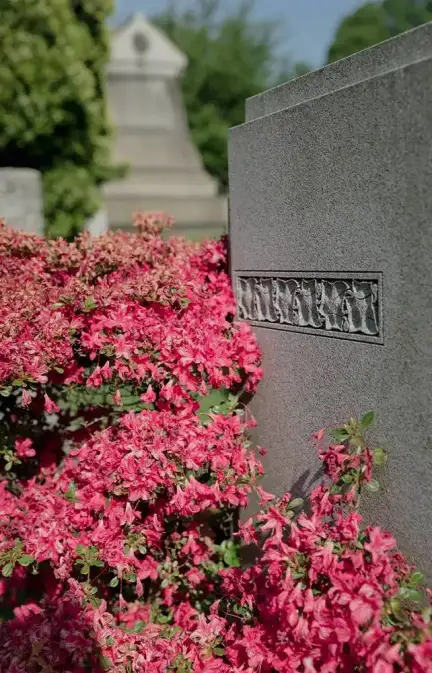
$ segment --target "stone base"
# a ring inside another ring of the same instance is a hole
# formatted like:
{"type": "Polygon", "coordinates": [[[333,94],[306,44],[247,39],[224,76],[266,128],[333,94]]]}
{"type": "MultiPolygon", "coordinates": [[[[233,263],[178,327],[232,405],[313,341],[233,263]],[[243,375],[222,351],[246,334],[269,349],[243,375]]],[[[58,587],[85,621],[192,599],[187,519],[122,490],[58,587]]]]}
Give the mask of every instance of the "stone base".
{"type": "Polygon", "coordinates": [[[176,234],[196,239],[218,237],[226,232],[227,224],[227,199],[222,196],[186,196],[151,195],[135,194],[124,188],[120,191],[114,191],[111,184],[106,191],[104,200],[111,229],[132,230],[134,213],[141,212],[165,212],[173,217],[175,221],[174,230],[176,234]]]}

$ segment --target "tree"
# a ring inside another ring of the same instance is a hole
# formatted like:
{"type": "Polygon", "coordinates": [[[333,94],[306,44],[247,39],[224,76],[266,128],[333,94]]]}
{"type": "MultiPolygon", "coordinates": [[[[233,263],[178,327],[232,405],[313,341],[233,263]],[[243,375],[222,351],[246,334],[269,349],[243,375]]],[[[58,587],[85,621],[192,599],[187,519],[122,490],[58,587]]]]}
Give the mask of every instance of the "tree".
{"type": "Polygon", "coordinates": [[[109,52],[108,36],[104,21],[112,9],[111,0],[0,0],[0,36],[1,52],[0,75],[0,138],[1,166],[35,168],[43,173],[45,216],[49,235],[71,237],[81,229],[86,219],[95,213],[99,205],[98,186],[118,173],[109,163],[111,130],[106,115],[104,72],[109,52]]]}
{"type": "Polygon", "coordinates": [[[369,2],[359,8],[352,14],[343,19],[337,30],[335,37],[328,54],[328,63],[333,62],[392,37],[432,19],[432,0],[385,0],[381,2],[369,2]]]}
{"type": "MultiPolygon", "coordinates": [[[[183,80],[183,90],[192,136],[203,157],[207,170],[218,179],[222,188],[226,188],[228,181],[227,156],[227,139],[228,129],[243,122],[245,100],[282,81],[290,78],[293,74],[277,54],[278,41],[277,36],[278,24],[274,22],[258,22],[252,18],[253,1],[243,2],[227,15],[221,12],[222,6],[220,0],[200,0],[192,9],[180,10],[172,4],[166,12],[154,18],[154,22],[170,37],[189,58],[189,64],[183,80]]],[[[303,64],[302,72],[308,69],[303,64]]]]}

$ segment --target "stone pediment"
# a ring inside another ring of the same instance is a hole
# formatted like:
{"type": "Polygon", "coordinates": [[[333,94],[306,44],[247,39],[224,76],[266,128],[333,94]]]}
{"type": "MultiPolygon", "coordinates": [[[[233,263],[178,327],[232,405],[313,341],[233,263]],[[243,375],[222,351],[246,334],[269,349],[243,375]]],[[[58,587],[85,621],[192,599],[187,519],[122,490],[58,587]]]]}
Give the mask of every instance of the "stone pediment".
{"type": "Polygon", "coordinates": [[[168,37],[155,26],[149,22],[143,14],[137,13],[113,31],[111,39],[111,59],[108,71],[113,74],[122,73],[134,73],[158,75],[168,77],[178,77],[184,70],[187,65],[187,58],[168,37]]]}

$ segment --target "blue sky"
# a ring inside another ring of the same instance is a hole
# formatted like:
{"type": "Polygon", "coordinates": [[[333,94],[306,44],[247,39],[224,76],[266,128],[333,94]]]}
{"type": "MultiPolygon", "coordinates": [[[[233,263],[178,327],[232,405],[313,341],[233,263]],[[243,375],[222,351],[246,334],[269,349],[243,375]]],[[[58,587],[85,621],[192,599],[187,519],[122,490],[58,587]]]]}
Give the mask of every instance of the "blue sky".
{"type": "MultiPolygon", "coordinates": [[[[324,62],[326,51],[339,22],[343,17],[365,2],[365,0],[255,0],[255,15],[259,18],[277,19],[280,23],[284,47],[283,52],[297,61],[305,61],[317,67],[324,62]]],[[[150,16],[164,8],[168,4],[168,0],[117,0],[117,16],[122,19],[131,12],[139,10],[150,16]]],[[[233,6],[236,0],[224,0],[227,7],[233,6]]],[[[176,0],[184,5],[184,0],[176,0]]],[[[193,4],[193,0],[189,0],[189,4],[193,4]]]]}

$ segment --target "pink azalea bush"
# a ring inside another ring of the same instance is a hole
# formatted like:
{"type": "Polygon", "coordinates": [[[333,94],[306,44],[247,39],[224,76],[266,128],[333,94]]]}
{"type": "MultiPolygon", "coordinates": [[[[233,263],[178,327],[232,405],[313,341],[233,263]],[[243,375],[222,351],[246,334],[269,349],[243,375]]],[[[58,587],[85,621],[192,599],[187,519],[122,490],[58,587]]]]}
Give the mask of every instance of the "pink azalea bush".
{"type": "Polygon", "coordinates": [[[354,420],[335,433],[339,442],[326,443],[323,429],[313,436],[329,480],[324,482],[310,494],[308,512],[296,513],[302,503],[287,493],[281,499],[261,491],[261,510],[254,520],[248,520],[240,529],[240,536],[247,543],[262,541],[263,553],[258,562],[246,570],[231,569],[223,572],[227,609],[242,616],[241,625],[235,621],[227,639],[227,654],[235,664],[248,670],[315,673],[348,673],[352,671],[380,673],[409,672],[418,673],[432,670],[432,635],[430,606],[420,605],[421,597],[417,587],[424,581],[421,573],[412,570],[403,556],[397,552],[394,537],[376,527],[362,526],[362,518],[357,510],[361,494],[365,487],[375,491],[376,483],[371,476],[373,463],[381,464],[386,461],[383,449],[372,451],[364,443],[363,432],[373,419],[368,413],[360,423],[354,420]]]}
{"type": "Polygon", "coordinates": [[[248,441],[248,429],[254,424],[240,404],[243,394],[253,394],[262,376],[259,349],[248,326],[234,321],[235,303],[226,269],[225,241],[197,244],[160,236],[170,218],[138,215],[136,234],[111,233],[96,240],[85,234],[70,243],[46,240],[0,228],[0,410],[2,417],[0,504],[0,672],[20,673],[108,671],[115,673],[241,673],[349,673],[425,673],[432,670],[431,617],[421,575],[407,565],[390,534],[363,525],[357,509],[362,490],[375,488],[371,464],[384,462],[384,452],[367,448],[362,435],[372,417],[348,423],[328,445],[322,430],[314,436],[327,476],[305,504],[288,494],[279,499],[259,488],[263,469],[248,441]],[[238,525],[238,513],[254,490],[262,503],[256,516],[238,525]],[[241,546],[254,545],[261,551],[250,564],[241,563],[241,546]]]}

